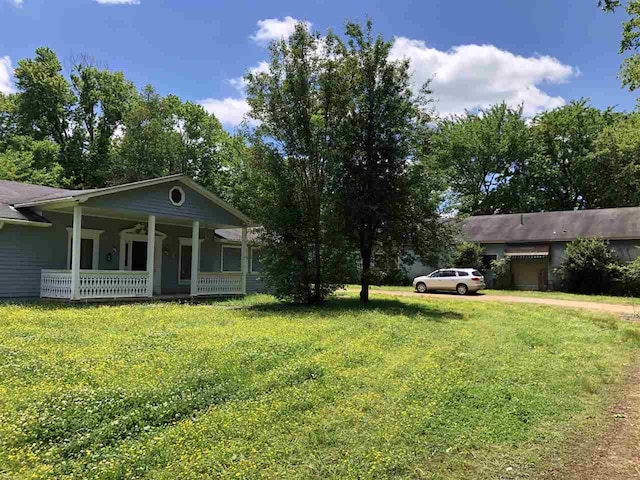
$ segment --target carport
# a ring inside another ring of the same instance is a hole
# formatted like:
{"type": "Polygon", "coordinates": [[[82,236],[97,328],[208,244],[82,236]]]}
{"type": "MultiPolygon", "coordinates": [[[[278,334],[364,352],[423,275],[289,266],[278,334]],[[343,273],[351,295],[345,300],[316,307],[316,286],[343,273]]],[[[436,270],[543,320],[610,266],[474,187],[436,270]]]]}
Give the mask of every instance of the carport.
{"type": "Polygon", "coordinates": [[[507,245],[505,249],[505,256],[511,258],[511,264],[512,280],[514,288],[518,290],[547,290],[549,283],[549,253],[550,247],[547,243],[546,245],[507,245]]]}

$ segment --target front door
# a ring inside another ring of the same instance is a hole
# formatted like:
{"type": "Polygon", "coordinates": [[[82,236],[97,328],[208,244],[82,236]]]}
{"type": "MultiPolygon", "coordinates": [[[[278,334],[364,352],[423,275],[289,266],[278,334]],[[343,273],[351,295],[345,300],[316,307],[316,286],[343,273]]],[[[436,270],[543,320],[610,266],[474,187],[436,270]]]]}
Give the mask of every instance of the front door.
{"type": "MultiPolygon", "coordinates": [[[[121,269],[131,271],[145,271],[147,262],[147,242],[146,235],[122,232],[122,246],[123,248],[121,262],[121,269]]],[[[155,245],[153,288],[154,294],[161,294],[162,272],[162,242],[164,237],[156,236],[155,245]]]]}

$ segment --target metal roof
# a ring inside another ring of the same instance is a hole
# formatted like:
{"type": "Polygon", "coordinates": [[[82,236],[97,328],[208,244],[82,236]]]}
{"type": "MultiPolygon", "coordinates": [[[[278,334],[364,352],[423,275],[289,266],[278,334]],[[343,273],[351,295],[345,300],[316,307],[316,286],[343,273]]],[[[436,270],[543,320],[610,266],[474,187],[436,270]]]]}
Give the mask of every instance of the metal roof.
{"type": "Polygon", "coordinates": [[[511,243],[570,241],[580,237],[600,237],[606,239],[640,239],[640,207],[627,207],[623,208],[594,209],[586,210],[476,216],[465,219],[462,225],[463,235],[466,240],[477,243],[511,243]]]}

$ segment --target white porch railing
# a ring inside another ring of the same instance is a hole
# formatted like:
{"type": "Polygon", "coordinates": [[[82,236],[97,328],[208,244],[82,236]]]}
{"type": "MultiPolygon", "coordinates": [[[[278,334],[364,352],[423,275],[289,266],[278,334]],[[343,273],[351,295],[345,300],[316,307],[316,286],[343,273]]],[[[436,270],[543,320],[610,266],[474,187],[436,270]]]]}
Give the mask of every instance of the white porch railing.
{"type": "MultiPolygon", "coordinates": [[[[79,299],[120,298],[145,297],[149,294],[147,288],[150,276],[144,271],[100,270],[80,270],[79,299]]],[[[242,273],[212,272],[198,272],[197,295],[243,295],[242,273]]],[[[72,298],[70,270],[41,270],[41,288],[40,297],[45,298],[53,298],[68,299],[72,298]]]]}
{"type": "Polygon", "coordinates": [[[71,297],[71,270],[41,270],[41,288],[40,297],[70,299],[71,297]]]}
{"type": "MultiPolygon", "coordinates": [[[[106,298],[146,297],[149,275],[144,271],[98,270],[84,270],[80,272],[79,299],[106,298]]],[[[41,297],[71,299],[71,270],[42,270],[41,279],[41,297]]]]}
{"type": "Polygon", "coordinates": [[[242,274],[240,273],[212,272],[199,272],[198,274],[197,295],[239,295],[243,293],[242,284],[242,274]]]}

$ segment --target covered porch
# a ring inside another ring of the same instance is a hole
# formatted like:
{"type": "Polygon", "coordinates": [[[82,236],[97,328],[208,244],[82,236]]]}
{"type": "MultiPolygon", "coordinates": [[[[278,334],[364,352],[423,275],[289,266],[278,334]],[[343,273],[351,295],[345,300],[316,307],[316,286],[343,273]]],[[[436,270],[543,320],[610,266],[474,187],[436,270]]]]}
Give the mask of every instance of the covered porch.
{"type": "MultiPolygon", "coordinates": [[[[78,300],[132,298],[150,298],[171,295],[184,297],[242,295],[246,294],[248,263],[247,227],[242,227],[242,238],[240,246],[240,272],[210,271],[201,271],[201,245],[204,240],[201,234],[201,223],[198,219],[190,221],[191,237],[179,237],[179,252],[172,255],[178,256],[178,283],[184,287],[181,291],[163,291],[161,267],[163,254],[167,255],[167,249],[162,246],[168,235],[157,230],[157,215],[148,215],[145,223],[137,223],[135,228],[120,230],[118,234],[120,238],[118,269],[98,269],[105,251],[99,249],[99,238],[104,230],[83,229],[83,206],[74,205],[72,225],[69,229],[69,269],[43,269],[41,273],[40,298],[78,300]]],[[[91,209],[88,217],[96,222],[95,212],[91,209]]],[[[208,225],[208,230],[213,231],[212,225],[208,225]]],[[[108,226],[108,220],[100,222],[108,226]]],[[[113,254],[109,252],[105,254],[109,257],[113,254]]]]}
{"type": "Polygon", "coordinates": [[[253,289],[256,284],[250,254],[247,236],[251,219],[184,175],[174,175],[119,186],[67,193],[63,190],[63,195],[26,202],[15,206],[32,209],[47,221],[46,228],[38,238],[38,247],[34,248],[39,268],[39,297],[72,300],[144,298],[172,295],[184,297],[243,295],[247,293],[247,275],[253,289]],[[230,245],[222,246],[223,239],[215,233],[217,229],[229,229],[242,234],[230,245]]]}

